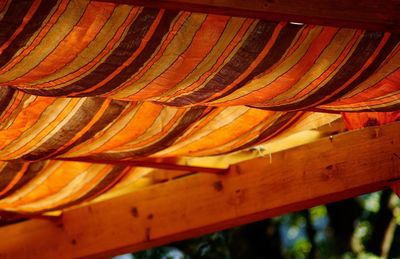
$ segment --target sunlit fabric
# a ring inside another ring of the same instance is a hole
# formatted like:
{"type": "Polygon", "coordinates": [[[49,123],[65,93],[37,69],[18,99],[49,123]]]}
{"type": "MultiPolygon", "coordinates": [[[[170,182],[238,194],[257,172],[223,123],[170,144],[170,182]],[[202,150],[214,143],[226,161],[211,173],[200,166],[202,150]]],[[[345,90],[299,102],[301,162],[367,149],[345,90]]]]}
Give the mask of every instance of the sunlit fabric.
{"type": "Polygon", "coordinates": [[[348,129],[357,129],[370,126],[375,126],[382,125],[393,122],[398,121],[400,121],[400,111],[396,111],[392,112],[377,112],[355,113],[343,113],[343,119],[348,129]]]}
{"type": "Polygon", "coordinates": [[[99,195],[113,186],[127,174],[133,170],[130,166],[116,166],[104,164],[96,164],[76,162],[47,161],[34,163],[0,162],[0,172],[2,176],[0,184],[0,208],[8,210],[16,210],[25,212],[46,211],[50,209],[60,209],[86,201],[99,195]]]}
{"type": "MultiPolygon", "coordinates": [[[[198,156],[222,154],[250,147],[264,142],[289,130],[309,116],[322,117],[309,112],[278,112],[262,110],[243,106],[223,107],[219,108],[203,106],[198,106],[190,108],[180,108],[164,106],[148,102],[138,103],[93,97],[75,98],[55,98],[35,96],[15,91],[6,109],[3,110],[0,123],[0,160],[15,160],[34,161],[57,158],[87,158],[114,161],[131,158],[152,156],[157,157],[180,156],[198,156]]],[[[337,116],[326,115],[328,122],[337,116]]]]}
{"type": "Polygon", "coordinates": [[[249,148],[278,137],[303,130],[316,128],[337,119],[341,112],[353,112],[345,118],[348,125],[356,125],[359,112],[397,112],[400,106],[400,34],[289,23],[138,7],[86,0],[10,1],[0,1],[0,210],[12,210],[24,212],[37,212],[68,207],[94,198],[135,172],[135,168],[115,164],[122,161],[134,161],[150,158],[164,158],[195,157],[225,154],[249,148]]]}
{"type": "Polygon", "coordinates": [[[16,88],[35,95],[80,97],[100,96],[123,100],[138,101],[150,100],[172,106],[210,105],[215,106],[250,105],[278,110],[292,110],[316,107],[326,110],[344,111],[351,110],[389,110],[398,107],[400,98],[400,57],[399,34],[307,25],[301,26],[283,22],[279,23],[241,18],[135,7],[88,1],[54,1],[13,1],[3,7],[1,26],[0,86],[16,88]]]}

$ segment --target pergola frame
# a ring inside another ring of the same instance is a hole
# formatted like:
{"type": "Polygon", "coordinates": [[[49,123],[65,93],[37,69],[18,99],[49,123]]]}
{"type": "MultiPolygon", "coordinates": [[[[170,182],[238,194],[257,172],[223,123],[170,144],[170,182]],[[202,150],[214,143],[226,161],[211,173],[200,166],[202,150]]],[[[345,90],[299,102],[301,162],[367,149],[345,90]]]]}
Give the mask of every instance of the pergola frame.
{"type": "MultiPolygon", "coordinates": [[[[194,174],[107,200],[66,210],[61,216],[51,219],[37,218],[0,228],[0,258],[58,258],[99,257],[140,250],[263,219],[391,187],[400,196],[400,122],[388,125],[368,128],[341,134],[272,155],[272,164],[269,158],[258,158],[231,166],[226,174],[194,174]]],[[[400,5],[398,1],[354,0],[311,0],[297,3],[289,0],[255,0],[251,1],[231,0],[99,0],[101,1],[170,9],[267,19],[273,21],[282,21],[396,32],[400,31],[400,5]]]]}
{"type": "Polygon", "coordinates": [[[0,242],[0,257],[25,258],[64,258],[101,257],[140,250],[263,219],[331,202],[353,197],[393,186],[397,192],[400,181],[400,161],[399,157],[400,143],[400,122],[387,125],[362,129],[327,137],[315,142],[273,154],[271,163],[270,158],[259,158],[232,165],[226,175],[208,174],[194,174],[104,201],[66,210],[61,217],[53,219],[36,219],[0,228],[0,236],[7,237],[7,242],[0,242]]]}
{"type": "Polygon", "coordinates": [[[311,0],[304,1],[282,0],[253,0],[249,1],[237,0],[97,0],[95,1],[117,3],[156,8],[162,8],[176,10],[244,17],[263,19],[274,21],[282,21],[342,27],[381,31],[400,31],[400,3],[395,0],[376,1],[376,0],[311,0]]]}

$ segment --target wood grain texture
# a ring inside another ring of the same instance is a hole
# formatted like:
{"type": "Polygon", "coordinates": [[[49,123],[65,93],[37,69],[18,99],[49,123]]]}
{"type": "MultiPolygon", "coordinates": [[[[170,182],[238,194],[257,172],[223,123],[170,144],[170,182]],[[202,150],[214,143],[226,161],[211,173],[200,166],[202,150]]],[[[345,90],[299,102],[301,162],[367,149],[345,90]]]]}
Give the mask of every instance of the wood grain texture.
{"type": "Polygon", "coordinates": [[[336,1],[324,0],[295,1],[287,0],[254,0],[250,1],[234,0],[154,0],[150,1],[146,0],[99,0],[97,1],[125,4],[157,8],[162,8],[195,12],[219,14],[223,15],[247,17],[277,21],[283,21],[332,26],[355,28],[382,31],[400,31],[400,2],[395,0],[384,1],[368,0],[357,1],[355,0],[340,0],[336,1]]]}
{"type": "Polygon", "coordinates": [[[0,257],[5,258],[56,258],[101,257],[132,251],[136,251],[263,219],[302,209],[343,199],[386,188],[400,179],[399,164],[397,158],[400,147],[400,122],[382,126],[363,129],[325,138],[316,142],[273,154],[271,163],[269,158],[258,158],[231,166],[228,175],[202,174],[194,174],[105,201],[65,211],[61,218],[53,221],[38,219],[0,228],[0,257]]]}

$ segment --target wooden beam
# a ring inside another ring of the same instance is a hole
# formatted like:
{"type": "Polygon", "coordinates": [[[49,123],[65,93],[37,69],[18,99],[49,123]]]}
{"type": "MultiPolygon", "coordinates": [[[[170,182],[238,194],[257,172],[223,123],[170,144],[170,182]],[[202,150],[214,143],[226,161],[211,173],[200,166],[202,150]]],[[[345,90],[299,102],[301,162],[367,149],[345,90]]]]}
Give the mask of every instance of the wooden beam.
{"type": "Polygon", "coordinates": [[[310,0],[304,1],[282,0],[253,0],[249,1],[237,0],[130,0],[98,0],[98,1],[167,9],[216,14],[264,19],[274,21],[283,21],[332,26],[353,28],[357,28],[380,31],[400,31],[400,2],[396,0],[387,0],[383,1],[371,0],[310,0]]]}
{"type": "Polygon", "coordinates": [[[396,193],[399,198],[400,198],[400,181],[397,181],[393,183],[392,182],[391,187],[394,193],[396,193]]]}
{"type": "Polygon", "coordinates": [[[99,257],[140,250],[263,219],[355,196],[389,187],[391,183],[400,179],[400,172],[396,159],[400,149],[400,122],[393,124],[359,130],[325,138],[316,142],[273,154],[271,163],[269,158],[258,158],[231,166],[228,175],[202,174],[195,174],[109,200],[65,211],[59,220],[36,219],[0,228],[0,258],[56,258],[99,257]]]}
{"type": "Polygon", "coordinates": [[[216,168],[210,167],[192,166],[176,164],[164,162],[150,161],[143,160],[143,161],[139,160],[131,161],[120,161],[114,162],[116,161],[102,160],[97,159],[91,160],[92,159],[66,158],[60,158],[55,160],[66,161],[85,162],[99,164],[125,165],[127,166],[140,167],[159,169],[178,171],[189,172],[196,172],[216,174],[224,174],[227,172],[227,168],[216,168]]]}

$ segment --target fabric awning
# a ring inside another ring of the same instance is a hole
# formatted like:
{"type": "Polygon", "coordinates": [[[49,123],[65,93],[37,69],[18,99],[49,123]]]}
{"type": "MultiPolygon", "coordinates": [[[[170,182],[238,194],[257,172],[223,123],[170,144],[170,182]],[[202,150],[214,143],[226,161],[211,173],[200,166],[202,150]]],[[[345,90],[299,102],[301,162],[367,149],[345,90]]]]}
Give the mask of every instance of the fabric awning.
{"type": "Polygon", "coordinates": [[[345,120],[350,121],[361,112],[398,112],[400,105],[400,34],[396,33],[274,22],[244,18],[147,8],[84,0],[32,1],[0,1],[0,209],[24,212],[37,212],[68,207],[96,197],[117,183],[135,174],[135,168],[116,164],[121,161],[154,158],[219,155],[245,149],[287,134],[317,127],[337,119],[341,112],[352,112],[345,120]]]}

